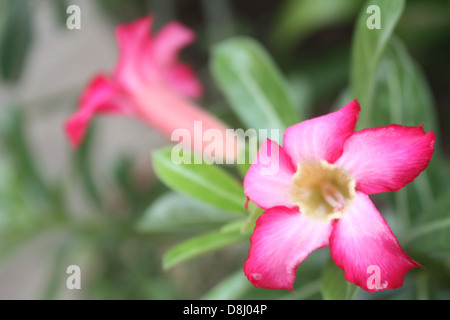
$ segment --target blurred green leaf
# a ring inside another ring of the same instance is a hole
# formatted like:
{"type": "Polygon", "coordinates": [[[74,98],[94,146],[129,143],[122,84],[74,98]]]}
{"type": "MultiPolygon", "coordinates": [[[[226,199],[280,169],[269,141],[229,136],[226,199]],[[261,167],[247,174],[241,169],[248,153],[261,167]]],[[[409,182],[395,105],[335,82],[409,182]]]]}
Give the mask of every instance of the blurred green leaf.
{"type": "Polygon", "coordinates": [[[397,38],[393,36],[386,47],[385,53],[380,63],[380,69],[378,75],[378,85],[377,96],[375,99],[376,112],[373,113],[372,124],[383,126],[393,122],[409,126],[415,126],[423,124],[426,131],[432,130],[437,134],[438,130],[436,113],[430,89],[423,73],[418,66],[412,59],[403,43],[397,38]],[[378,96],[381,101],[377,103],[378,96]]]}
{"type": "Polygon", "coordinates": [[[53,7],[54,13],[57,17],[58,21],[62,27],[66,28],[67,17],[68,17],[67,13],[67,9],[69,5],[67,0],[59,0],[57,1],[52,1],[51,4],[53,7]]]}
{"type": "Polygon", "coordinates": [[[30,10],[30,1],[26,0],[6,0],[1,5],[1,10],[8,14],[1,14],[0,17],[5,19],[3,27],[1,29],[2,33],[0,35],[0,68],[2,78],[6,81],[11,82],[15,82],[19,80],[23,70],[28,52],[32,39],[32,16],[30,10]]]}
{"type": "Polygon", "coordinates": [[[403,11],[404,5],[404,0],[374,0],[368,2],[363,6],[356,25],[352,47],[351,70],[351,88],[354,96],[360,103],[362,107],[360,119],[358,125],[362,127],[367,127],[370,119],[373,114],[372,110],[374,97],[376,88],[376,79],[380,60],[396,25],[403,11]],[[381,29],[369,29],[367,26],[367,19],[372,15],[365,12],[370,5],[375,5],[379,7],[380,11],[381,25],[381,29]]]}
{"type": "Polygon", "coordinates": [[[50,267],[52,276],[49,280],[44,289],[42,295],[42,300],[54,300],[58,298],[58,295],[61,289],[61,283],[64,283],[66,279],[66,273],[61,271],[67,270],[67,266],[70,265],[69,258],[71,251],[70,245],[65,241],[60,242],[56,242],[55,244],[58,248],[54,248],[54,252],[48,258],[50,263],[50,267]]]}
{"type": "Polygon", "coordinates": [[[168,269],[180,263],[196,257],[230,246],[249,238],[249,234],[242,234],[239,232],[224,232],[220,230],[194,237],[187,240],[173,247],[163,255],[163,268],[168,269]]]}
{"type": "MultiPolygon", "coordinates": [[[[303,59],[296,59],[293,63],[292,67],[286,67],[290,70],[288,76],[291,83],[293,95],[295,103],[298,107],[300,114],[311,116],[316,115],[319,110],[313,110],[312,106],[319,106],[323,104],[329,105],[329,101],[335,98],[344,87],[348,85],[349,70],[350,60],[349,62],[350,48],[346,45],[335,48],[333,47],[327,48],[324,53],[319,50],[315,51],[312,55],[303,59]]],[[[351,98],[339,107],[342,107],[354,98],[351,98]]]]}
{"type": "Polygon", "coordinates": [[[425,219],[419,225],[408,232],[405,237],[405,243],[412,249],[429,253],[444,252],[450,252],[450,189],[448,191],[444,193],[437,199],[432,207],[428,209],[424,215],[425,219]]]}
{"type": "Polygon", "coordinates": [[[142,232],[174,232],[198,230],[206,227],[217,226],[236,219],[238,216],[216,208],[181,194],[173,193],[168,193],[157,199],[146,211],[143,216],[139,221],[137,225],[137,229],[142,232]]]}
{"type": "Polygon", "coordinates": [[[38,235],[53,228],[58,225],[59,221],[54,219],[54,216],[48,215],[41,203],[45,200],[40,197],[36,200],[36,191],[30,187],[28,183],[19,172],[19,170],[12,161],[2,158],[0,161],[0,260],[2,260],[26,243],[33,240],[38,235]]]}
{"type": "Polygon", "coordinates": [[[222,42],[214,47],[212,54],[211,70],[215,80],[233,109],[244,125],[255,130],[262,129],[283,129],[299,121],[299,117],[296,113],[288,84],[264,48],[252,39],[241,37],[236,37],[222,42]]]}
{"type": "MultiPolygon", "coordinates": [[[[26,132],[27,124],[28,124],[20,107],[17,106],[8,108],[4,113],[0,127],[0,131],[4,142],[8,150],[8,156],[12,158],[19,173],[29,184],[36,194],[36,195],[45,196],[50,192],[37,166],[34,155],[31,151],[26,132]]],[[[43,201],[46,199],[40,199],[43,201]]]]}
{"type": "Polygon", "coordinates": [[[354,16],[360,6],[359,1],[349,0],[343,0],[339,1],[331,0],[290,0],[283,2],[280,10],[277,15],[274,25],[274,32],[272,37],[274,45],[278,48],[280,46],[285,50],[290,48],[318,29],[325,28],[348,20],[354,16]]]}
{"type": "MultiPolygon", "coordinates": [[[[144,14],[150,12],[150,0],[136,0],[132,1],[112,0],[99,0],[94,2],[98,7],[102,13],[109,16],[115,22],[124,22],[139,18],[144,14]]],[[[163,1],[165,3],[169,1],[163,1]]]]}
{"type": "Polygon", "coordinates": [[[304,284],[301,286],[295,289],[295,292],[286,294],[286,295],[281,297],[280,300],[302,300],[311,299],[316,300],[321,299],[321,282],[319,278],[318,280],[314,280],[304,284]]]}
{"type": "Polygon", "coordinates": [[[243,157],[244,160],[245,158],[245,161],[239,161],[236,165],[239,175],[243,178],[245,178],[247,172],[254,160],[255,159],[250,159],[250,150],[251,150],[248,142],[246,140],[245,142],[245,147],[241,150],[243,157]]]}
{"type": "Polygon", "coordinates": [[[226,0],[217,0],[213,1],[207,0],[202,0],[201,2],[202,10],[204,14],[205,18],[205,24],[204,28],[208,39],[208,43],[211,45],[228,38],[233,35],[235,27],[234,17],[232,6],[230,2],[226,0]]]}
{"type": "Polygon", "coordinates": [[[339,268],[333,261],[334,260],[329,259],[322,276],[322,295],[325,300],[352,300],[356,295],[358,291],[359,287],[350,282],[345,279],[344,275],[344,271],[339,268]]]}
{"type": "Polygon", "coordinates": [[[446,49],[441,52],[435,50],[444,49],[448,43],[450,23],[448,5],[445,1],[434,0],[432,1],[409,1],[396,30],[396,34],[400,36],[402,40],[406,43],[408,48],[420,56],[425,55],[432,59],[447,54],[446,49]]]}
{"type": "Polygon", "coordinates": [[[13,234],[26,229],[32,228],[33,225],[38,223],[38,215],[33,214],[33,205],[28,197],[27,189],[22,178],[17,175],[16,168],[10,164],[10,162],[3,159],[0,162],[0,232],[1,244],[3,245],[5,241],[5,237],[9,232],[13,234]]]}
{"type": "MultiPolygon", "coordinates": [[[[378,86],[374,103],[374,111],[371,121],[373,126],[383,126],[393,123],[410,126],[418,126],[423,124],[425,131],[433,130],[439,139],[439,132],[436,111],[431,92],[425,76],[419,67],[412,59],[403,43],[397,38],[393,37],[388,44],[380,64],[378,76],[378,86]]],[[[410,185],[395,193],[397,208],[403,220],[404,227],[409,228],[413,214],[421,214],[429,208],[433,203],[434,194],[438,194],[448,187],[448,172],[444,168],[439,142],[435,146],[435,152],[431,161],[426,170],[410,185]]]]}
{"type": "Polygon", "coordinates": [[[88,198],[97,208],[102,209],[103,207],[103,201],[99,191],[93,177],[92,166],[92,161],[91,157],[93,145],[93,139],[95,135],[96,125],[95,120],[89,127],[85,138],[83,142],[79,148],[72,153],[74,160],[75,169],[76,169],[83,187],[83,190],[88,198]]]}
{"type": "Polygon", "coordinates": [[[175,164],[171,157],[171,147],[153,152],[153,166],[156,174],[160,180],[172,189],[212,205],[218,208],[234,212],[246,214],[245,206],[246,200],[242,185],[229,174],[217,166],[204,163],[196,164],[192,160],[191,164],[175,164]]]}
{"type": "Polygon", "coordinates": [[[200,299],[205,300],[232,300],[239,299],[247,292],[253,287],[244,274],[242,269],[241,269],[221,281],[216,285],[207,293],[200,299]]]}
{"type": "Polygon", "coordinates": [[[3,155],[0,164],[0,258],[12,252],[21,245],[37,235],[54,227],[62,222],[66,217],[64,190],[58,186],[53,186],[48,183],[42,174],[36,161],[35,155],[31,148],[27,134],[28,122],[21,108],[17,106],[3,110],[0,126],[0,134],[2,145],[7,152],[3,155]]]}

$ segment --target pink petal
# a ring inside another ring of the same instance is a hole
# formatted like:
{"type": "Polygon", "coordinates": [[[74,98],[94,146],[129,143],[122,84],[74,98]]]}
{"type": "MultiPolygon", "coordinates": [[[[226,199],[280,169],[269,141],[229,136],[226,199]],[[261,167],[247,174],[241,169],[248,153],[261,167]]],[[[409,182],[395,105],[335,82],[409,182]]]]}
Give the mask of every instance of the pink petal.
{"type": "Polygon", "coordinates": [[[276,289],[286,289],[292,291],[296,273],[296,269],[299,264],[304,261],[309,254],[316,249],[324,247],[328,245],[328,241],[331,230],[331,224],[319,221],[315,221],[306,217],[295,209],[290,209],[283,207],[275,207],[266,211],[257,221],[255,229],[251,239],[251,247],[249,252],[249,256],[245,263],[244,271],[250,282],[257,287],[276,289]]]}
{"type": "Polygon", "coordinates": [[[123,87],[134,88],[141,86],[144,79],[152,79],[158,76],[154,66],[147,66],[152,63],[151,59],[152,41],[150,37],[150,30],[153,23],[153,18],[149,16],[134,21],[128,24],[119,25],[116,29],[116,34],[119,50],[119,57],[115,71],[117,82],[121,83],[123,87]]]}
{"type": "Polygon", "coordinates": [[[116,32],[119,49],[119,57],[116,67],[112,76],[108,78],[101,76],[95,78],[85,91],[78,110],[66,123],[66,130],[72,145],[76,147],[81,143],[90,119],[98,112],[112,112],[136,116],[170,139],[175,129],[185,129],[191,138],[182,139],[190,143],[189,147],[197,151],[205,150],[209,146],[223,144],[222,148],[218,147],[214,149],[216,155],[230,161],[234,159],[236,153],[234,144],[228,142],[225,124],[198,106],[183,98],[184,94],[197,99],[202,93],[202,86],[188,65],[178,64],[176,60],[179,50],[194,39],[194,33],[180,24],[175,22],[168,24],[152,39],[150,33],[153,20],[150,15],[127,24],[118,26],[116,32]],[[203,138],[206,131],[212,136],[214,132],[218,132],[220,137],[211,142],[212,138],[203,138]],[[195,123],[201,121],[202,128],[196,132],[195,123]]]}
{"type": "Polygon", "coordinates": [[[165,79],[171,86],[175,91],[183,95],[197,99],[201,97],[203,93],[203,87],[201,83],[195,75],[192,69],[189,65],[183,64],[179,64],[169,69],[166,73],[165,79]]]}
{"type": "Polygon", "coordinates": [[[290,127],[285,131],[283,139],[283,146],[295,164],[306,161],[321,160],[325,160],[332,163],[341,156],[344,142],[353,132],[359,115],[360,107],[358,101],[354,100],[338,111],[319,117],[304,121],[290,127]]]}
{"type": "Polygon", "coordinates": [[[330,246],[331,256],[334,261],[345,273],[345,278],[349,281],[368,291],[376,291],[386,289],[393,289],[402,286],[404,275],[411,269],[420,265],[408,257],[399,244],[386,222],[377,210],[367,195],[357,192],[352,208],[336,221],[330,237],[330,246]]]}
{"type": "Polygon", "coordinates": [[[177,60],[179,51],[194,40],[195,34],[188,28],[177,22],[171,22],[165,26],[152,38],[150,34],[151,28],[153,21],[152,17],[148,16],[125,25],[120,25],[116,30],[116,35],[119,46],[119,59],[116,67],[115,74],[118,83],[133,92],[153,85],[156,83],[165,83],[178,93],[184,95],[194,98],[199,98],[203,91],[202,85],[195,75],[192,69],[187,65],[183,64],[179,64],[177,60]]]}
{"type": "Polygon", "coordinates": [[[102,75],[98,75],[91,81],[80,99],[80,108],[66,121],[65,128],[66,132],[73,147],[77,147],[81,144],[90,121],[92,117],[98,113],[118,113],[128,115],[133,115],[134,112],[130,102],[126,95],[122,94],[119,88],[107,78],[102,75]]]}
{"type": "Polygon", "coordinates": [[[296,170],[289,157],[282,148],[274,141],[267,139],[261,146],[257,156],[247,173],[244,180],[244,193],[258,206],[266,209],[277,206],[295,207],[290,198],[291,182],[296,170]]]}
{"type": "Polygon", "coordinates": [[[391,126],[368,129],[357,132],[349,138],[347,140],[344,146],[344,151],[340,159],[337,160],[336,165],[346,169],[355,177],[357,189],[366,194],[398,190],[414,180],[427,166],[432,156],[434,149],[435,136],[433,132],[425,133],[422,126],[418,127],[407,127],[396,125],[389,125],[391,126]]]}
{"type": "Polygon", "coordinates": [[[176,62],[179,51],[186,46],[190,44],[194,41],[195,37],[195,33],[183,25],[177,22],[171,22],[163,27],[157,34],[154,38],[154,44],[152,53],[157,65],[160,66],[167,67],[171,65],[176,62]]]}

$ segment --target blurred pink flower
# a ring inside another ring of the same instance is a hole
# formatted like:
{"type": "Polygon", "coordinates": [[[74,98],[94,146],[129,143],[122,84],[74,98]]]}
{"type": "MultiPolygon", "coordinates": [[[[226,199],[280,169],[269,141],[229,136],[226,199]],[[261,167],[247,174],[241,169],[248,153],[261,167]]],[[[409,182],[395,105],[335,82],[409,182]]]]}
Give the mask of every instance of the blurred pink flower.
{"type": "MultiPolygon", "coordinates": [[[[225,138],[226,125],[186,98],[199,98],[203,91],[202,85],[196,77],[191,67],[178,61],[178,54],[180,50],[194,40],[195,34],[189,29],[177,22],[172,22],[163,27],[156,35],[152,36],[150,32],[153,20],[150,15],[125,25],[117,26],[116,34],[119,50],[119,58],[114,70],[110,75],[98,74],[94,77],[81,96],[79,109],[68,119],[65,125],[66,132],[73,147],[77,147],[81,144],[90,121],[95,115],[105,113],[125,115],[138,118],[151,126],[169,139],[173,131],[177,129],[184,129],[193,135],[194,129],[194,121],[201,121],[203,131],[210,129],[220,130],[225,138]]],[[[189,146],[199,145],[203,150],[207,144],[195,143],[191,140],[189,146]]],[[[201,136],[194,139],[202,139],[201,136]]]]}
{"type": "Polygon", "coordinates": [[[249,169],[244,181],[244,190],[248,198],[261,208],[267,209],[257,221],[251,240],[251,246],[244,270],[247,277],[257,287],[292,290],[297,267],[313,250],[329,246],[332,259],[345,273],[346,279],[369,292],[402,286],[404,276],[408,270],[421,265],[414,261],[404,252],[387,224],[367,195],[381,192],[396,191],[413,181],[428,165],[434,150],[435,135],[432,131],[425,133],[422,127],[409,127],[393,125],[354,132],[360,109],[356,99],[338,111],[291,126],[284,132],[283,147],[268,139],[262,145],[255,161],[249,169]],[[264,174],[265,167],[270,166],[270,161],[278,161],[278,171],[271,175],[264,174]]]}

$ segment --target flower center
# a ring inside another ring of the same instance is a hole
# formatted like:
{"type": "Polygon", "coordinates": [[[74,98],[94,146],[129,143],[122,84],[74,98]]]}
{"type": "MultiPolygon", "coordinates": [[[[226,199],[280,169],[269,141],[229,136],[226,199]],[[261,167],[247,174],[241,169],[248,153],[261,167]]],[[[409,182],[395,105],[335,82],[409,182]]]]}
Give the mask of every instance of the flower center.
{"type": "Polygon", "coordinates": [[[301,212],[312,219],[324,221],[330,221],[341,217],[349,207],[355,196],[355,182],[352,176],[344,170],[322,160],[323,161],[300,163],[294,176],[290,193],[292,201],[298,206],[301,212]]]}

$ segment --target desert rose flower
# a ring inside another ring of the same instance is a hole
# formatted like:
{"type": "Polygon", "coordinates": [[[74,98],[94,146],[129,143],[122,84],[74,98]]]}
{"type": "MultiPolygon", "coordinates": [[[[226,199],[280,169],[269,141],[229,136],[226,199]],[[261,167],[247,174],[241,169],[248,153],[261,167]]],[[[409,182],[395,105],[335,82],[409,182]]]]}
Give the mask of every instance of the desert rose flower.
{"type": "Polygon", "coordinates": [[[381,192],[396,191],[413,181],[428,165],[434,150],[435,135],[432,131],[425,133],[422,127],[410,127],[391,125],[354,132],[360,107],[356,99],[338,111],[291,126],[284,133],[282,147],[268,139],[262,145],[244,180],[244,188],[246,196],[257,205],[266,210],[257,221],[251,240],[249,255],[244,267],[245,275],[257,287],[292,290],[297,268],[313,250],[329,246],[332,260],[345,272],[346,279],[368,291],[402,287],[404,276],[408,270],[421,265],[414,261],[404,252],[387,224],[367,195],[381,192]],[[278,161],[278,171],[271,175],[263,173],[271,161],[278,161]],[[379,279],[370,278],[375,270],[379,279]]]}
{"type": "Polygon", "coordinates": [[[123,115],[137,118],[145,122],[169,139],[174,131],[180,129],[191,133],[191,141],[183,141],[187,146],[200,146],[198,151],[202,151],[208,145],[193,139],[203,139],[203,133],[210,129],[220,132],[225,139],[227,126],[187,98],[199,98],[202,94],[202,86],[189,65],[178,62],[178,52],[194,40],[195,34],[189,29],[177,22],[170,23],[165,26],[154,36],[150,34],[153,19],[150,15],[125,25],[118,26],[116,30],[116,38],[118,43],[119,55],[114,71],[110,75],[99,74],[94,77],[81,96],[79,109],[66,121],[65,128],[72,146],[77,147],[81,144],[90,121],[95,115],[106,113],[123,115]],[[201,123],[201,132],[194,137],[194,122],[201,123]]]}

